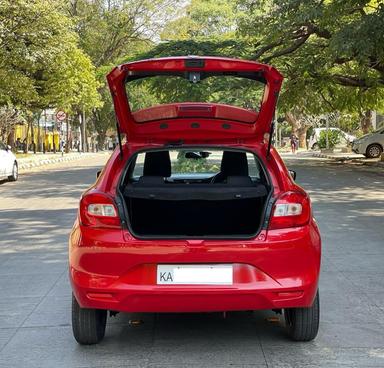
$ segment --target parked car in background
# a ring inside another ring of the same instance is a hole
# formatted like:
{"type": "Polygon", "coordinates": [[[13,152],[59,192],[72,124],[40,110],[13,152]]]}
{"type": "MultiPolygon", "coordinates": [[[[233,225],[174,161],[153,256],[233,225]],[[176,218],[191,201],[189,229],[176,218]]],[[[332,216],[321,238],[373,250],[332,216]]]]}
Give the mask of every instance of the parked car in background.
{"type": "Polygon", "coordinates": [[[383,153],[384,143],[384,128],[380,128],[372,133],[367,134],[353,141],[352,148],[353,152],[365,155],[368,158],[378,158],[383,153]]]}
{"type": "Polygon", "coordinates": [[[277,70],[270,66],[251,61],[214,57],[174,57],[133,62],[115,67],[107,77],[113,97],[120,132],[126,134],[127,141],[115,150],[95,183],[81,196],[79,212],[69,239],[69,274],[73,292],[72,307],[72,326],[75,339],[81,344],[94,344],[104,339],[108,310],[112,316],[118,312],[148,312],[152,313],[244,311],[269,309],[284,315],[288,334],[295,341],[309,341],[316,337],[319,325],[319,301],[318,284],[320,269],[321,241],[318,227],[313,217],[309,195],[293,181],[295,174],[288,171],[278,153],[270,144],[270,133],[278,94],[283,77],[277,70]],[[159,86],[179,85],[184,95],[162,100],[160,105],[146,107],[133,105],[135,93],[125,93],[152,82],[159,86]],[[262,102],[259,111],[248,109],[241,98],[232,102],[234,85],[240,90],[239,84],[255,89],[262,102]],[[197,89],[206,90],[208,82],[216,94],[191,103],[190,98],[197,89]]]}
{"type": "Polygon", "coordinates": [[[8,179],[10,181],[16,181],[18,178],[18,166],[17,161],[15,155],[11,152],[11,147],[4,144],[4,143],[0,142],[0,180],[8,179]]]}
{"type": "MultiPolygon", "coordinates": [[[[322,131],[326,131],[327,128],[323,127],[324,128],[314,128],[309,140],[309,148],[314,150],[318,150],[320,148],[319,145],[320,134],[322,131]]],[[[347,146],[348,145],[352,143],[356,138],[356,137],[345,132],[338,128],[334,127],[330,127],[329,130],[334,131],[338,131],[340,134],[340,141],[339,145],[347,146]]]]}

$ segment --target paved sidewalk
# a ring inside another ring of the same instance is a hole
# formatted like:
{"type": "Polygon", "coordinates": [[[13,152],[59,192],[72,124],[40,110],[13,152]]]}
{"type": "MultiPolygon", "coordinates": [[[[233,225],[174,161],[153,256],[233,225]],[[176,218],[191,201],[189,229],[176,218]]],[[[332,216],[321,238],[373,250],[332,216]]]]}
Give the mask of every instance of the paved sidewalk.
{"type": "Polygon", "coordinates": [[[380,159],[370,159],[361,154],[357,154],[352,152],[336,152],[330,153],[318,152],[319,151],[311,153],[313,157],[316,157],[321,158],[325,158],[337,161],[343,161],[341,162],[347,161],[355,163],[358,163],[371,166],[375,166],[384,168],[384,161],[380,161],[380,159]]]}
{"type": "Polygon", "coordinates": [[[110,151],[101,151],[96,153],[94,152],[87,153],[77,152],[64,153],[58,152],[55,154],[51,153],[47,154],[38,153],[25,157],[17,158],[20,174],[28,171],[32,168],[57,163],[88,158],[89,157],[94,157],[98,155],[103,155],[110,154],[110,151]]]}

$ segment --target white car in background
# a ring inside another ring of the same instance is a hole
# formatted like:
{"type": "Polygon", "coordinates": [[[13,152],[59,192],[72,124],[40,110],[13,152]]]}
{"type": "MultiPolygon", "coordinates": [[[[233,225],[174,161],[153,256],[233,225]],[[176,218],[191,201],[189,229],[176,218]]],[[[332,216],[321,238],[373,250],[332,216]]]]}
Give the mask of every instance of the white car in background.
{"type": "Polygon", "coordinates": [[[384,128],[381,128],[373,132],[365,135],[353,141],[352,149],[355,153],[359,153],[364,155],[368,158],[376,158],[380,157],[383,152],[384,144],[384,128]]]}
{"type": "MultiPolygon", "coordinates": [[[[325,128],[314,128],[309,140],[309,148],[314,150],[318,150],[319,146],[318,142],[320,138],[320,135],[321,131],[326,131],[327,128],[323,127],[325,128]]],[[[356,138],[356,137],[345,132],[338,128],[332,127],[329,128],[330,131],[339,131],[341,140],[339,145],[348,145],[352,143],[356,138]]]]}
{"type": "Polygon", "coordinates": [[[16,181],[18,178],[18,166],[17,161],[15,156],[11,151],[10,147],[1,142],[0,143],[0,180],[8,179],[10,181],[16,181]]]}

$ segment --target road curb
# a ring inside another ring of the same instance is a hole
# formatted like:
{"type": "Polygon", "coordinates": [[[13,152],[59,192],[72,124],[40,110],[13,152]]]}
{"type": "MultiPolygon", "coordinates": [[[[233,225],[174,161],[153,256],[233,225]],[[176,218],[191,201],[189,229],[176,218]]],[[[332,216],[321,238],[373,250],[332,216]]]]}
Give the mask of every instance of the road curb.
{"type": "Polygon", "coordinates": [[[322,153],[313,153],[312,155],[313,157],[324,158],[336,160],[358,160],[358,158],[354,158],[349,156],[345,156],[337,157],[333,155],[322,153]]]}
{"type": "Polygon", "coordinates": [[[365,165],[373,167],[377,167],[384,168],[384,162],[378,161],[370,162],[360,158],[356,158],[346,155],[347,156],[336,157],[336,156],[323,153],[313,153],[312,155],[313,157],[330,159],[336,161],[342,161],[340,162],[349,161],[355,163],[359,163],[365,165]]]}
{"type": "Polygon", "coordinates": [[[97,153],[81,153],[77,154],[74,154],[61,156],[59,153],[60,156],[56,158],[45,158],[34,160],[32,160],[28,162],[22,162],[22,160],[18,160],[19,171],[20,170],[21,171],[33,168],[47,165],[55,163],[66,162],[75,160],[87,157],[98,155],[97,153]]]}

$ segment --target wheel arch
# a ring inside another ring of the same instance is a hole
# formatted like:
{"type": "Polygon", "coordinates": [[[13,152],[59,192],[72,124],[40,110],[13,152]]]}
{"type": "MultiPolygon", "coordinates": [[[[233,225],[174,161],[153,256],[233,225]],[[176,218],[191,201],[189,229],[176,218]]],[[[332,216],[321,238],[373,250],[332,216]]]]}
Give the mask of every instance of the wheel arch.
{"type": "Polygon", "coordinates": [[[382,144],[378,142],[375,142],[368,144],[365,151],[367,152],[371,146],[376,145],[380,147],[382,152],[384,151],[384,148],[382,144]]]}

